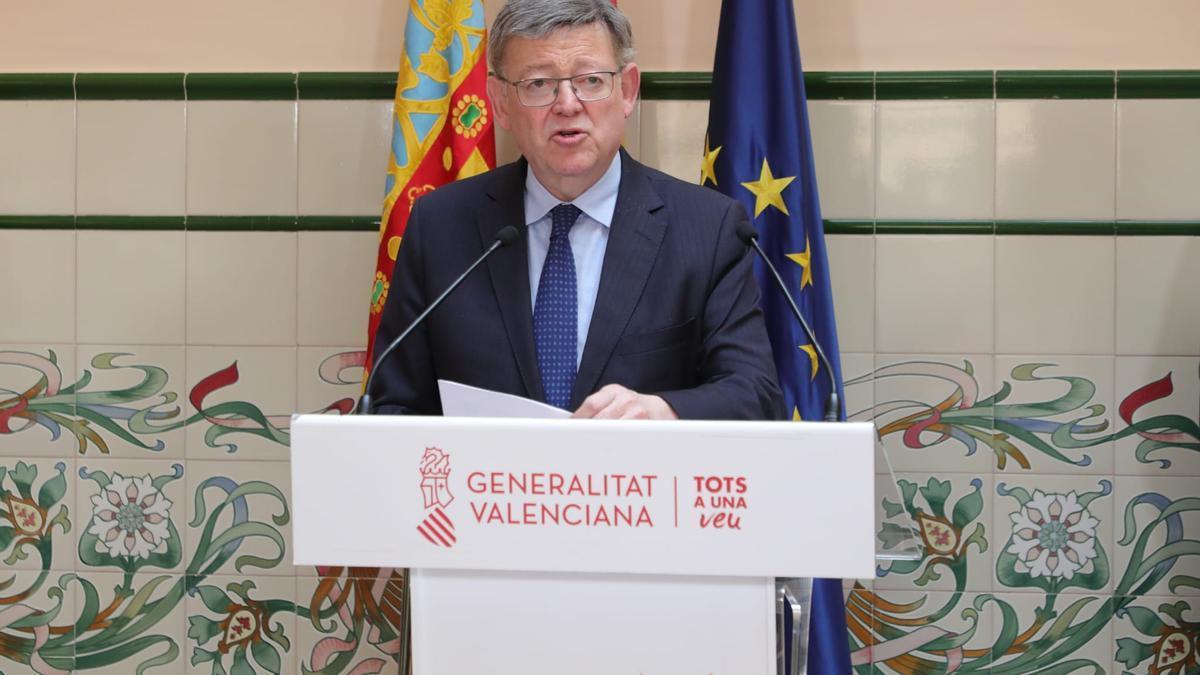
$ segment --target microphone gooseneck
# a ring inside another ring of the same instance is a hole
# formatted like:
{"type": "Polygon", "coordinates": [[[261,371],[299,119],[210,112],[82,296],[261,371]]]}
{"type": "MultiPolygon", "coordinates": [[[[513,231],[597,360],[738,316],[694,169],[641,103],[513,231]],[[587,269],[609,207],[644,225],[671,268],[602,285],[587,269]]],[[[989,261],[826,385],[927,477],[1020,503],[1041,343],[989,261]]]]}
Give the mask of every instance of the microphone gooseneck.
{"type": "Polygon", "coordinates": [[[815,334],[799,309],[787,286],[776,268],[758,242],[758,232],[750,222],[744,220],[739,222],[736,228],[736,234],[740,240],[755,251],[771,273],[779,289],[786,299],[792,311],[814,348],[819,360],[827,371],[830,387],[830,393],[826,401],[824,421],[835,422],[839,420],[840,404],[834,370],[815,334]]]}
{"type": "Polygon", "coordinates": [[[516,227],[509,225],[498,231],[491,245],[419,315],[374,359],[367,377],[363,393],[355,409],[355,414],[372,414],[372,384],[381,364],[428,316],[436,308],[480,265],[496,250],[516,243],[522,237],[520,232],[516,227]]]}

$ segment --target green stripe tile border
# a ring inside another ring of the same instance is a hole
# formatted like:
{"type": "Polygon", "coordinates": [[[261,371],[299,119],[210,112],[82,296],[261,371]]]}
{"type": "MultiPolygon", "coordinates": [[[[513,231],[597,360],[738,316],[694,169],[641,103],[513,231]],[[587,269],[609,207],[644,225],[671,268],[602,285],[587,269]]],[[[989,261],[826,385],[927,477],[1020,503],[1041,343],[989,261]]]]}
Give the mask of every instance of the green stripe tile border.
{"type": "Polygon", "coordinates": [[[875,92],[876,100],[926,100],[949,99],[993,99],[995,90],[995,73],[991,71],[922,71],[920,72],[878,72],[875,76],[875,92]]]}
{"type": "Polygon", "coordinates": [[[293,101],[297,99],[297,73],[188,73],[185,78],[185,87],[188,100],[240,100],[251,101],[282,100],[293,101]]]}
{"type": "Polygon", "coordinates": [[[71,73],[0,73],[0,100],[70,100],[74,98],[74,85],[75,75],[71,73]]]}
{"type": "Polygon", "coordinates": [[[25,215],[0,215],[0,230],[11,229],[54,230],[68,230],[75,229],[75,216],[68,215],[64,216],[60,215],[35,216],[25,215]]]}
{"type": "Polygon", "coordinates": [[[111,73],[79,73],[76,77],[76,96],[78,100],[184,100],[184,73],[145,73],[133,74],[111,73]]]}
{"type": "Polygon", "coordinates": [[[123,230],[144,231],[185,230],[185,216],[122,216],[92,215],[90,216],[77,216],[75,220],[76,228],[82,230],[123,230]]]}
{"type": "Polygon", "coordinates": [[[869,235],[875,233],[875,222],[867,220],[853,220],[827,219],[823,221],[824,231],[826,235],[869,235]]]}
{"type": "Polygon", "coordinates": [[[990,235],[995,234],[995,223],[991,221],[960,221],[890,220],[884,221],[875,221],[875,234],[882,235],[990,235]]]}
{"type": "Polygon", "coordinates": [[[204,216],[192,215],[186,217],[186,230],[191,231],[221,231],[225,232],[236,231],[251,232],[255,231],[274,232],[297,232],[297,216],[204,216]]]}
{"type": "Polygon", "coordinates": [[[1200,236],[1200,221],[1116,221],[1116,235],[1121,236],[1200,236]]]}
{"type": "Polygon", "coordinates": [[[394,99],[397,82],[397,72],[303,72],[298,74],[297,82],[299,98],[303,100],[394,99]]]}
{"type": "Polygon", "coordinates": [[[359,232],[378,232],[380,228],[381,216],[315,216],[305,215],[297,218],[296,226],[298,231],[336,231],[359,232]]]}
{"type": "Polygon", "coordinates": [[[1112,221],[996,221],[996,234],[1001,236],[1010,235],[1044,235],[1113,236],[1116,232],[1116,224],[1112,221]]]}
{"type": "Polygon", "coordinates": [[[1116,71],[1066,71],[1012,70],[996,72],[996,98],[1001,99],[1113,99],[1116,94],[1116,71]]]}
{"type": "MultiPolygon", "coordinates": [[[[1034,98],[1039,99],[1110,99],[1115,88],[1117,98],[1177,98],[1200,99],[1200,70],[1077,71],[1059,70],[1001,70],[997,71],[920,71],[916,72],[812,71],[805,74],[805,87],[810,100],[925,100],[1034,98]]],[[[219,73],[189,73],[182,76],[186,99],[193,100],[327,100],[348,99],[387,100],[395,96],[396,72],[219,73]]],[[[71,100],[77,96],[82,100],[179,100],[179,73],[0,73],[0,100],[71,100]]],[[[711,89],[711,71],[649,72],[642,73],[642,97],[646,100],[708,100],[711,89]]]]}
{"type": "Polygon", "coordinates": [[[1142,70],[1138,71],[1117,71],[1117,97],[1128,99],[1161,99],[1200,98],[1200,70],[1142,70]]]}

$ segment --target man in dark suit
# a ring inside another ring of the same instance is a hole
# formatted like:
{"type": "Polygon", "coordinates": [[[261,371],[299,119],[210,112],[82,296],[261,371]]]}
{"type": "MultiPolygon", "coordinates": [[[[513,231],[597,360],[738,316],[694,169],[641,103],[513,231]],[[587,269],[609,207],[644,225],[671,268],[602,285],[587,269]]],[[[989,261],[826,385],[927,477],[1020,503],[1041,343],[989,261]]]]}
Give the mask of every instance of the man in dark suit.
{"type": "Polygon", "coordinates": [[[748,218],[739,204],[718,193],[677,180],[640,164],[619,148],[625,120],[634,110],[640,81],[628,20],[607,0],[509,0],[494,22],[489,45],[492,75],[487,83],[498,125],[511,133],[524,156],[520,161],[443,187],[417,200],[409,219],[376,343],[386,345],[510,224],[527,232],[521,242],[492,254],[483,270],[469,277],[388,360],[379,364],[379,412],[441,413],[436,379],[451,380],[540,400],[573,410],[576,416],[605,418],[780,419],[784,413],[748,250],[735,234],[735,226],[748,218]]]}

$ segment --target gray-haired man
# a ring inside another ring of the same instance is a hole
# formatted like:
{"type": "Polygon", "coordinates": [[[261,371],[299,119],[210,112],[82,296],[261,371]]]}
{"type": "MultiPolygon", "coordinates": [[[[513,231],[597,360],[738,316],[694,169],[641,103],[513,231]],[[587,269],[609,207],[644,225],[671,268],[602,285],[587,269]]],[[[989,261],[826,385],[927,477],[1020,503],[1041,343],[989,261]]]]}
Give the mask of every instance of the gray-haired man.
{"type": "Polygon", "coordinates": [[[450,184],[418,199],[412,211],[377,340],[386,345],[507,225],[528,226],[525,243],[498,251],[487,263],[488,272],[470,278],[379,371],[381,412],[440,413],[436,379],[448,379],[546,401],[575,411],[579,417],[622,418],[779,419],[784,413],[748,253],[735,234],[735,225],[747,215],[734,200],[642,166],[620,148],[625,121],[635,109],[640,80],[628,19],[607,0],[510,0],[496,17],[489,43],[491,71],[488,88],[498,125],[512,134],[523,159],[477,177],[450,184]]]}

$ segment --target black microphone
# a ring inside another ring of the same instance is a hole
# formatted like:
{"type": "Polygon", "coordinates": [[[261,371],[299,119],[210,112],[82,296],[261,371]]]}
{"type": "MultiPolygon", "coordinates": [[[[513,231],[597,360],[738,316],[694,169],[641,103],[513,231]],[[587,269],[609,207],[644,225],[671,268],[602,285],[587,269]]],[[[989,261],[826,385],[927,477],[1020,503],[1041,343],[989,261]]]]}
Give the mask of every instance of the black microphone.
{"type": "Polygon", "coordinates": [[[371,386],[380,365],[427,317],[433,311],[480,265],[497,249],[511,245],[520,239],[520,232],[515,226],[506,226],[497,233],[492,244],[418,316],[409,324],[407,328],[386,347],[374,361],[367,377],[364,392],[355,410],[355,414],[372,414],[371,386]]]}
{"type": "Polygon", "coordinates": [[[830,395],[826,402],[824,420],[828,422],[836,422],[839,418],[840,406],[834,371],[814,333],[803,316],[788,288],[774,265],[758,243],[758,231],[749,221],[741,220],[736,227],[736,234],[741,241],[754,249],[772,274],[780,290],[786,298],[793,313],[805,332],[828,375],[830,386],[830,395]]]}

